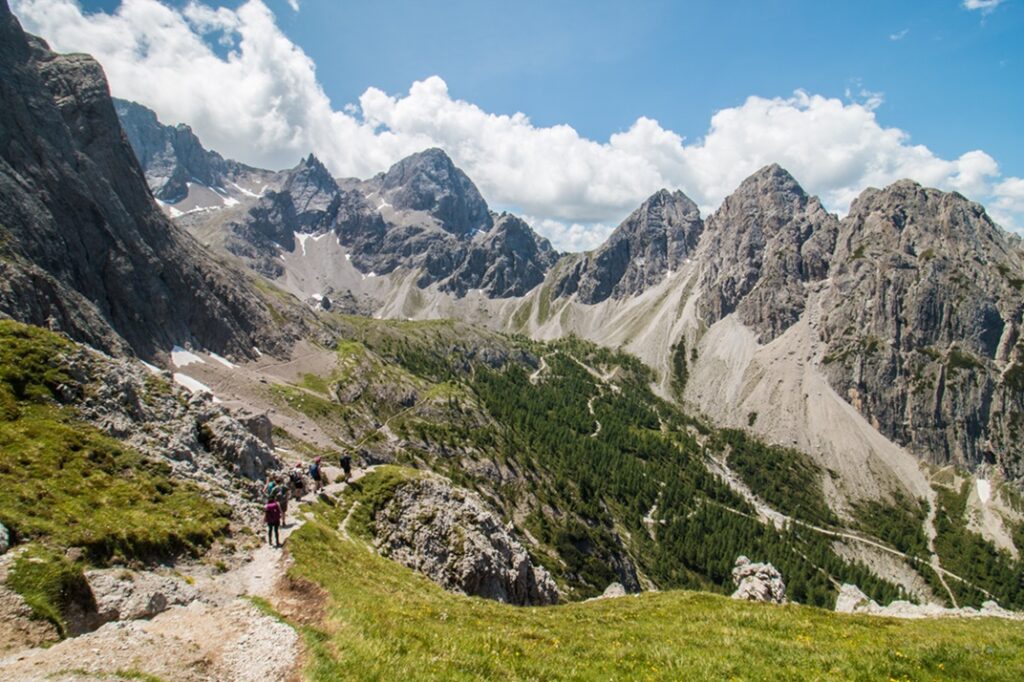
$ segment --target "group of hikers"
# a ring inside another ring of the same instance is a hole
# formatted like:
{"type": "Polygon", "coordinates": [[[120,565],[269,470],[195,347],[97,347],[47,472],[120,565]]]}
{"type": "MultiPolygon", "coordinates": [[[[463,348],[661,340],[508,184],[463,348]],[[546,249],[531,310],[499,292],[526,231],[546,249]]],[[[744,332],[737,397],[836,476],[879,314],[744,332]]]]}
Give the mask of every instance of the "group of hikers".
{"type": "MultiPolygon", "coordinates": [[[[285,523],[289,499],[302,499],[307,493],[306,476],[311,480],[311,491],[315,494],[320,493],[328,481],[321,457],[317,455],[306,468],[301,462],[296,462],[293,468],[283,473],[269,473],[263,490],[266,501],[264,509],[264,519],[267,526],[267,538],[270,545],[280,548],[279,529],[285,523]]],[[[347,482],[351,475],[351,456],[344,452],[339,458],[339,463],[343,473],[338,480],[347,482]]]]}

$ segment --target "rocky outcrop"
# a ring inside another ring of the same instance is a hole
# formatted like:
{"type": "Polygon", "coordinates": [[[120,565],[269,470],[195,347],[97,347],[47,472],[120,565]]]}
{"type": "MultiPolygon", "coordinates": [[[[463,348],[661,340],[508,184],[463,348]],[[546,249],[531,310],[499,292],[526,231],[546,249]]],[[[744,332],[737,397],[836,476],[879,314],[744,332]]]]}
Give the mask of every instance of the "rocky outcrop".
{"type": "Polygon", "coordinates": [[[517,605],[539,605],[556,603],[559,597],[556,585],[546,570],[532,564],[529,554],[500,519],[475,495],[435,476],[408,480],[396,489],[393,496],[375,515],[373,526],[377,549],[384,555],[422,573],[446,589],[517,605]]]}
{"type": "Polygon", "coordinates": [[[554,293],[556,297],[576,294],[581,302],[589,304],[598,303],[610,297],[620,299],[640,294],[649,287],[662,281],[667,274],[679,269],[696,248],[704,227],[697,205],[680,191],[671,192],[662,189],[647,200],[618,226],[604,245],[580,259],[567,274],[555,283],[554,293]]]}
{"type": "Polygon", "coordinates": [[[1020,340],[1023,309],[1024,261],[1009,236],[991,221],[982,207],[957,194],[928,189],[904,180],[882,190],[868,189],[853,204],[841,227],[831,269],[832,285],[824,302],[820,333],[827,346],[823,368],[834,388],[890,439],[936,465],[954,464],[971,469],[983,463],[997,464],[1009,479],[1024,478],[1024,449],[1019,435],[1024,425],[1024,341],[1020,340]]]}
{"type": "Polygon", "coordinates": [[[711,324],[734,312],[749,327],[757,332],[763,344],[780,335],[801,316],[806,303],[807,283],[827,278],[838,229],[838,219],[826,211],[817,197],[809,197],[788,172],[773,163],[747,178],[706,222],[707,239],[702,248],[703,271],[701,278],[702,297],[699,306],[702,317],[711,324]]]}
{"type": "Polygon", "coordinates": [[[201,425],[200,437],[205,446],[215,454],[236,474],[252,480],[258,480],[264,478],[268,470],[281,467],[272,451],[265,443],[255,436],[243,425],[229,415],[221,415],[201,425]]]}
{"type": "Polygon", "coordinates": [[[214,260],[192,239],[164,218],[153,201],[141,170],[121,130],[101,67],[86,55],[54,55],[43,41],[25,35],[4,1],[0,9],[0,137],[0,312],[20,320],[65,331],[75,338],[112,351],[133,350],[146,358],[185,341],[223,353],[253,356],[253,345],[270,352],[282,349],[286,341],[264,305],[237,274],[214,260]]]}
{"type": "Polygon", "coordinates": [[[786,603],[786,590],[782,576],[776,568],[769,563],[752,563],[746,556],[740,556],[736,561],[732,574],[732,579],[737,588],[732,595],[733,599],[781,604],[786,603]]]}
{"type": "Polygon", "coordinates": [[[239,519],[252,523],[260,522],[259,508],[247,502],[261,497],[260,481],[269,470],[279,469],[281,465],[270,447],[258,434],[266,435],[267,418],[243,411],[238,418],[206,393],[192,393],[173,382],[169,374],[157,373],[134,360],[112,358],[98,351],[76,346],[65,354],[50,361],[71,378],[56,390],[61,402],[74,409],[82,419],[147,456],[168,462],[175,476],[199,483],[212,497],[229,505],[239,519]]]}
{"type": "Polygon", "coordinates": [[[93,595],[96,606],[96,616],[100,624],[115,621],[149,619],[175,605],[187,605],[198,598],[198,590],[179,578],[150,572],[140,572],[117,568],[85,571],[85,578],[93,595]]]}
{"type": "Polygon", "coordinates": [[[841,613],[870,615],[906,619],[941,618],[964,618],[995,617],[1013,620],[1024,620],[1024,613],[1010,611],[1001,607],[994,601],[985,601],[979,610],[972,607],[947,608],[934,604],[916,604],[903,600],[897,600],[886,606],[881,606],[869,598],[856,585],[842,584],[834,610],[841,613]]]}
{"type": "Polygon", "coordinates": [[[627,596],[627,592],[624,586],[621,583],[615,582],[608,585],[608,586],[601,595],[594,599],[609,599],[627,596]]]}

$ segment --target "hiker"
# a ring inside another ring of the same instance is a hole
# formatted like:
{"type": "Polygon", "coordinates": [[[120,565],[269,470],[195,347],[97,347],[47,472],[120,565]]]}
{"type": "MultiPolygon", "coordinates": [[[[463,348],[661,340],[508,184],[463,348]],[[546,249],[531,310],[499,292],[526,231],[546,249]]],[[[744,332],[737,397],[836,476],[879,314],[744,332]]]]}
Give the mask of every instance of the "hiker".
{"type": "Polygon", "coordinates": [[[276,478],[273,474],[269,474],[264,488],[264,496],[268,501],[274,497],[274,491],[277,484],[276,478]]]}
{"type": "Polygon", "coordinates": [[[281,509],[281,525],[286,527],[287,512],[289,496],[289,491],[287,486],[279,483],[274,489],[273,499],[277,501],[281,509]]]}
{"type": "Polygon", "coordinates": [[[323,487],[323,474],[321,464],[322,457],[317,456],[309,466],[309,474],[314,483],[314,492],[320,492],[323,487]]]}
{"type": "Polygon", "coordinates": [[[293,497],[300,500],[305,494],[305,485],[302,471],[300,463],[296,463],[295,467],[289,473],[289,477],[293,490],[293,497]]]}
{"type": "Polygon", "coordinates": [[[267,525],[267,531],[268,543],[275,547],[280,547],[279,530],[282,516],[281,507],[276,499],[270,499],[265,506],[265,521],[267,525]]]}
{"type": "Polygon", "coordinates": [[[351,457],[348,453],[344,453],[340,456],[339,461],[340,465],[343,471],[343,480],[347,482],[351,475],[351,457]]]}

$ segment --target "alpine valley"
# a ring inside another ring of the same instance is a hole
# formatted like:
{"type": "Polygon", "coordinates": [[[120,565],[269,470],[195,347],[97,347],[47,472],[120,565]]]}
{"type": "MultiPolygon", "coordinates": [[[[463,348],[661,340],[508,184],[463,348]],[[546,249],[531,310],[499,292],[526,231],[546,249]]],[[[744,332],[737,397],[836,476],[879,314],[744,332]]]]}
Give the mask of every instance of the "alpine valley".
{"type": "Polygon", "coordinates": [[[441,148],[423,149],[370,178],[337,178],[313,152],[289,170],[256,169],[205,148],[187,124],[167,125],[141,104],[111,98],[103,70],[90,56],[57,54],[22,27],[0,0],[0,675],[6,679],[126,680],[289,679],[1022,679],[1024,665],[1024,245],[968,198],[906,181],[864,190],[841,219],[778,164],[758,169],[707,216],[678,188],[663,188],[645,200],[593,252],[560,254],[520,216],[492,211],[475,184],[441,148]],[[283,551],[263,543],[264,482],[322,456],[327,485],[286,507],[283,551]],[[347,482],[337,465],[345,454],[355,466],[347,482]]]}

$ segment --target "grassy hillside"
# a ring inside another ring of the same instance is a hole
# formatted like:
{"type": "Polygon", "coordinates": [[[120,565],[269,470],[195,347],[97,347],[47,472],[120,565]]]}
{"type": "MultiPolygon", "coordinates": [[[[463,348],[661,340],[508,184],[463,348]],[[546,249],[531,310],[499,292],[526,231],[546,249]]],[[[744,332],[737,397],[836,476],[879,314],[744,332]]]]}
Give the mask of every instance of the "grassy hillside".
{"type": "MultiPolygon", "coordinates": [[[[295,560],[290,576],[317,584],[324,591],[321,622],[301,627],[309,649],[305,674],[312,680],[626,679],[641,680],[719,679],[1018,680],[1024,676],[1024,625],[1002,621],[902,621],[840,615],[810,607],[748,604],[705,593],[673,591],[552,607],[520,608],[447,593],[426,579],[368,551],[359,536],[347,541],[336,530],[352,499],[338,509],[318,505],[313,520],[294,533],[288,543],[295,560]]],[[[379,492],[380,487],[368,482],[364,490],[379,492]]]]}
{"type": "Polygon", "coordinates": [[[206,499],[195,486],[171,479],[168,465],[147,459],[75,418],[74,410],[55,401],[60,385],[74,382],[64,369],[63,357],[77,351],[71,343],[45,330],[0,320],[0,521],[9,529],[16,543],[26,546],[8,577],[8,584],[25,597],[37,616],[53,621],[63,633],[65,626],[63,614],[71,602],[89,596],[81,574],[84,566],[152,560],[199,551],[228,529],[230,510],[206,499]],[[81,549],[82,560],[70,561],[64,557],[67,548],[81,549]]]}

